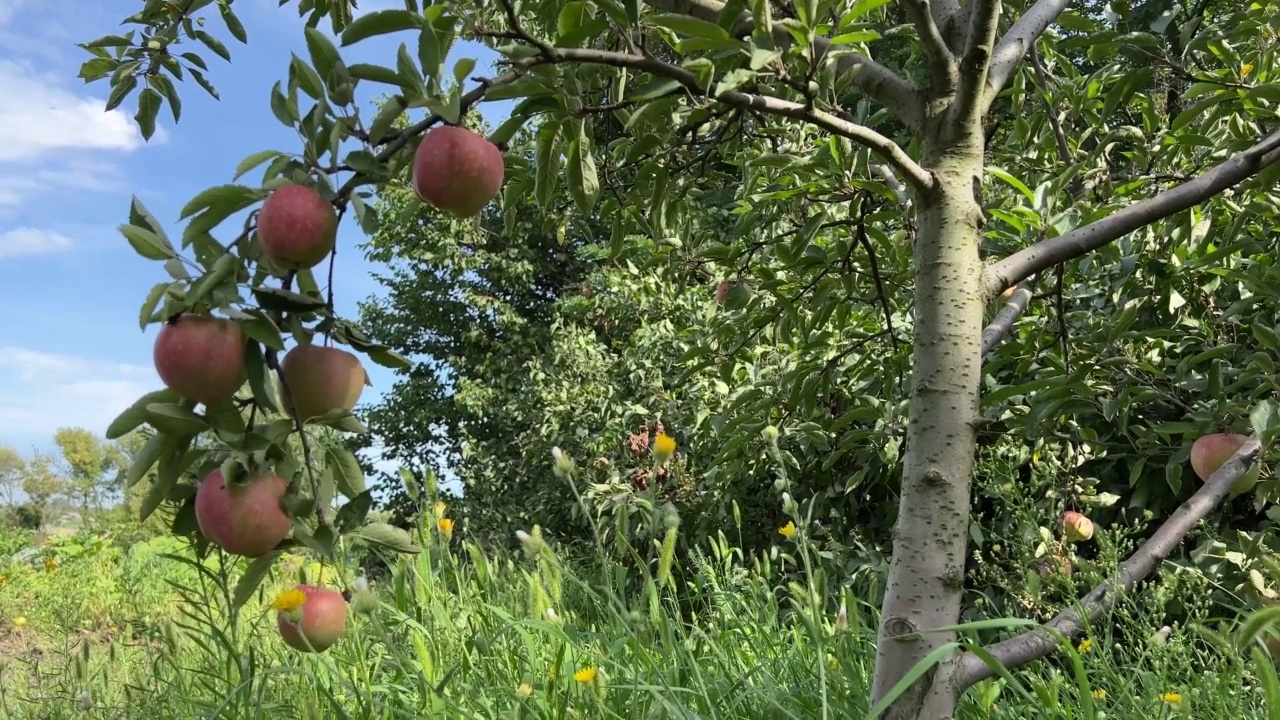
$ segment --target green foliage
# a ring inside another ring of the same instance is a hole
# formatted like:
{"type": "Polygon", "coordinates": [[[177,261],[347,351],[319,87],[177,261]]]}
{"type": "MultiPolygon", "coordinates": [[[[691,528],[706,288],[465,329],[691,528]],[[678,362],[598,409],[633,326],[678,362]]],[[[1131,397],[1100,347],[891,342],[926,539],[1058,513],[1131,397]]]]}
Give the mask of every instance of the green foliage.
{"type": "MultiPolygon", "coordinates": [[[[767,2],[432,3],[354,15],[347,0],[301,0],[306,57],[295,55],[270,96],[270,112],[302,138],[296,153],[262,151],[238,163],[237,182],[204,190],[183,207],[181,238],[172,239],[135,197],[121,232],[140,257],[162,263],[170,278],[150,290],[138,315],[142,327],[185,313],[221,313],[245,329],[248,382],[235,399],[212,407],[150,393],[113,422],[109,437],[144,432],[125,483],[149,482],[139,514],[172,513],[174,531],[205,548],[192,520],[193,484],[217,467],[229,480],[266,470],[289,479],[293,537],[241,575],[210,580],[224,597],[198,619],[208,655],[242,658],[236,622],[282,552],[300,547],[340,564],[345,543],[416,555],[396,562],[424,575],[432,548],[405,528],[368,517],[371,497],[349,445],[378,445],[409,467],[398,524],[420,523],[435,492],[417,480],[456,473],[464,489],[461,520],[488,541],[531,528],[598,557],[611,594],[583,616],[629,601],[641,585],[653,621],[668,590],[699,574],[698,549],[738,547],[747,557],[779,560],[809,650],[824,650],[819,610],[840,584],[876,598],[885,586],[883,638],[905,623],[908,636],[881,646],[873,685],[830,696],[823,663],[815,664],[821,711],[877,711],[949,713],[970,661],[1003,660],[973,649],[957,659],[955,621],[1010,611],[1047,619],[1136,551],[1132,585],[1170,553],[1200,592],[1217,586],[1214,603],[1275,599],[1267,577],[1274,479],[1207,524],[1138,550],[1155,518],[1204,517],[1217,499],[1184,475],[1191,441],[1212,428],[1251,430],[1269,452],[1276,429],[1273,250],[1266,236],[1280,208],[1274,72],[1280,14],[1268,5],[1138,3],[1119,9],[1094,3],[1066,12],[1049,0],[1012,10],[1021,19],[1001,27],[1001,3],[973,3],[946,19],[948,3],[798,2],[785,12],[767,2]],[[390,265],[388,300],[364,305],[361,326],[338,316],[317,271],[278,268],[262,255],[252,207],[285,183],[310,184],[373,237],[369,255],[390,265]],[[476,102],[516,99],[512,117],[489,136],[508,151],[503,195],[474,220],[454,220],[424,208],[405,180],[421,133],[440,123],[473,125],[476,102]],[[285,347],[332,340],[403,374],[395,391],[363,420],[339,410],[311,424],[348,434],[319,452],[313,430],[279,412],[273,378],[285,347]],[[445,61],[460,38],[489,43],[504,59],[501,74],[473,79],[474,60],[445,61]],[[385,35],[405,40],[385,65],[346,63],[342,48],[385,35]],[[1100,529],[1091,548],[1066,547],[1057,517],[1087,508],[1100,529]],[[982,304],[1020,281],[1025,289],[984,333],[982,304]],[[361,91],[394,92],[366,119],[361,91]],[[1033,285],[1039,302],[1001,340],[1033,285]],[[673,458],[653,453],[663,433],[678,440],[673,458]],[[777,557],[778,533],[806,550],[777,557]],[[1082,567],[1070,580],[1052,571],[1064,559],[1082,567]],[[895,546],[886,583],[881,571],[892,531],[895,546]],[[965,575],[983,602],[964,602],[965,575]],[[1189,532],[1196,549],[1174,552],[1189,532]],[[239,229],[221,226],[248,209],[239,229]],[[327,15],[335,38],[315,27],[327,15]]],[[[186,8],[150,2],[132,19],[143,33],[89,42],[86,80],[112,76],[111,107],[145,79],[136,119],[149,138],[162,100],[179,116],[171,47],[187,39],[229,56],[193,17],[208,1],[186,8]]],[[[238,710],[256,706],[267,681],[233,662],[222,680],[238,710]]],[[[645,685],[687,687],[733,701],[736,689],[676,670],[645,685]]],[[[452,674],[418,648],[417,670],[439,685],[419,702],[436,712],[452,674]]],[[[1205,616],[1208,601],[1155,592],[1159,612],[1180,619],[1205,616]]],[[[563,598],[560,575],[530,583],[533,609],[544,614],[563,598]]],[[[1085,716],[1094,709],[1078,656],[1071,677],[1085,716]]],[[[583,647],[553,624],[542,628],[563,652],[583,647]]],[[[248,37],[225,2],[217,7],[228,33],[248,37]]],[[[707,600],[696,593],[670,599],[688,616],[707,600]]],[[[658,706],[630,699],[610,708],[626,717],[658,706]]],[[[978,623],[992,641],[1026,624],[978,623]]],[[[732,709],[690,701],[698,714],[747,711],[752,697],[732,709]]],[[[1059,685],[1036,686],[1040,707],[1055,708],[1059,685]]],[[[385,712],[377,696],[360,698],[362,712],[385,712]]],[[[786,663],[774,681],[805,685],[786,663]]],[[[467,706],[486,715],[515,705],[467,706]]],[[[410,595],[402,570],[396,600],[410,595]]]]}

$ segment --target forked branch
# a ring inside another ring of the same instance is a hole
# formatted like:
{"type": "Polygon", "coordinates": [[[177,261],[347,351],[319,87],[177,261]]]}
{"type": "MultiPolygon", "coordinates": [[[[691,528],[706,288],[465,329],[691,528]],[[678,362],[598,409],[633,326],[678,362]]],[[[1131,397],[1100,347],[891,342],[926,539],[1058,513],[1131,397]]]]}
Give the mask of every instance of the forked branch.
{"type": "MultiPolygon", "coordinates": [[[[1042,626],[989,646],[984,649],[1007,669],[1013,669],[1045,657],[1062,647],[1054,632],[1073,638],[1080,633],[1088,622],[1092,623],[1111,610],[1122,595],[1154,571],[1161,561],[1169,555],[1198,522],[1224,500],[1235,481],[1247,471],[1261,451],[1258,438],[1251,437],[1238,451],[1214,473],[1196,493],[1179,507],[1174,513],[1137,551],[1121,564],[1114,579],[1096,587],[1081,599],[1077,607],[1064,611],[1042,626]]],[[[974,684],[995,675],[995,671],[973,652],[962,654],[958,660],[960,664],[954,687],[957,697],[974,684]]]]}
{"type": "Polygon", "coordinates": [[[954,106],[954,119],[966,125],[975,121],[987,110],[983,102],[989,74],[998,21],[1003,3],[999,0],[971,0],[968,9],[969,22],[964,49],[960,65],[962,81],[954,106]]]}
{"type": "Polygon", "coordinates": [[[869,128],[843,119],[822,110],[772,96],[731,90],[715,93],[713,89],[704,86],[693,72],[648,56],[581,48],[549,48],[532,64],[568,62],[605,65],[632,69],[675,80],[692,94],[709,98],[733,106],[804,121],[865,146],[882,157],[908,183],[920,193],[930,193],[935,183],[932,175],[917,163],[893,140],[869,128]]]}
{"type": "Polygon", "coordinates": [[[930,0],[904,0],[904,6],[920,37],[929,66],[932,85],[936,94],[948,94],[955,88],[959,78],[959,71],[955,57],[948,46],[935,19],[930,0]]]}
{"type": "MultiPolygon", "coordinates": [[[[923,98],[920,92],[892,70],[860,54],[852,53],[839,56],[837,62],[837,76],[849,75],[853,84],[866,96],[883,106],[910,130],[919,130],[923,106],[923,98]]],[[[669,12],[683,14],[717,24],[726,4],[717,0],[645,0],[648,5],[669,12]]],[[[780,23],[773,26],[771,34],[775,44],[779,49],[789,47],[796,41],[788,29],[780,23]]],[[[828,38],[816,37],[814,41],[814,64],[821,64],[831,48],[828,38]]],[[[745,34],[754,31],[754,21],[750,13],[745,12],[740,15],[734,34],[745,34]]]]}
{"type": "Polygon", "coordinates": [[[986,89],[982,99],[981,110],[984,114],[1012,76],[1021,60],[1033,44],[1069,5],[1071,0],[1040,0],[1029,8],[995,45],[986,79],[986,89]]]}
{"type": "Polygon", "coordinates": [[[994,293],[1038,272],[1089,253],[1133,231],[1192,207],[1249,178],[1280,160],[1280,131],[1277,131],[1195,178],[1144,200],[1136,202],[1102,219],[1059,236],[1041,241],[990,265],[986,273],[985,285],[988,292],[994,293]]]}

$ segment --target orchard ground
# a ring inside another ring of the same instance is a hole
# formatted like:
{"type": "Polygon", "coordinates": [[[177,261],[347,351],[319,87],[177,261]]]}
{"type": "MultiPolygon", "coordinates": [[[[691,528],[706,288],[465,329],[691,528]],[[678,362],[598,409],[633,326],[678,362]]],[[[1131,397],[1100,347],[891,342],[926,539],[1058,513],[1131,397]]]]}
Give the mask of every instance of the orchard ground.
{"type": "MultiPolygon", "coordinates": [[[[868,684],[874,663],[875,607],[847,589],[839,593],[839,611],[811,615],[799,585],[786,583],[811,548],[802,534],[781,532],[774,555],[744,559],[726,538],[701,548],[684,594],[697,609],[673,607],[651,580],[640,588],[619,587],[615,567],[597,557],[563,557],[535,533],[515,555],[482,551],[449,523],[447,507],[421,519],[416,535],[424,551],[415,556],[388,556],[389,568],[363,556],[378,603],[353,610],[342,639],[321,655],[295,652],[277,634],[270,600],[298,579],[341,587],[334,570],[296,555],[283,556],[272,579],[233,617],[222,588],[233,586],[246,563],[218,554],[199,565],[184,540],[165,535],[147,537],[128,518],[98,523],[95,530],[67,528],[41,540],[30,530],[0,529],[0,715],[9,718],[278,718],[513,717],[542,718],[768,718],[867,717],[868,684]]],[[[1280,708],[1267,705],[1254,659],[1226,639],[1231,626],[1200,616],[1203,626],[1162,629],[1157,602],[1139,600],[1122,605],[1116,623],[1012,680],[986,680],[965,697],[960,718],[1267,718],[1280,708]]],[[[1187,573],[1163,572],[1149,598],[1195,595],[1204,582],[1187,573]]]]}

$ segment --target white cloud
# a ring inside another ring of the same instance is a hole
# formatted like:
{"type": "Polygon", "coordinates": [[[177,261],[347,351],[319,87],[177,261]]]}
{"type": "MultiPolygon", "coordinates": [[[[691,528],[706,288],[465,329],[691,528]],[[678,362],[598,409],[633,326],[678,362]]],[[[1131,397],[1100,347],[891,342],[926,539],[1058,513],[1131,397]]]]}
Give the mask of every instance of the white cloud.
{"type": "Polygon", "coordinates": [[[30,0],[3,0],[0,4],[0,28],[6,25],[18,14],[16,13],[24,7],[32,4],[30,0]]]}
{"type": "MultiPolygon", "coordinates": [[[[134,121],[121,107],[105,113],[105,99],[95,93],[106,93],[105,82],[91,91],[79,92],[66,87],[74,74],[37,70],[28,63],[13,59],[0,50],[0,126],[6,129],[5,142],[0,143],[0,210],[18,208],[33,197],[59,191],[105,191],[119,188],[121,175],[114,162],[122,155],[140,149],[144,144],[134,121]]],[[[169,136],[159,127],[150,142],[163,143],[169,136]]]]}
{"type": "Polygon", "coordinates": [[[110,421],[142,395],[161,386],[153,368],[76,356],[48,353],[26,348],[0,346],[0,376],[6,380],[0,386],[0,440],[21,448],[34,444],[47,445],[58,427],[80,426],[102,435],[110,421]]]}
{"type": "Polygon", "coordinates": [[[6,127],[6,142],[0,145],[0,163],[39,158],[52,150],[105,150],[128,151],[138,148],[143,142],[133,120],[118,108],[110,112],[104,112],[104,101],[97,97],[77,95],[59,86],[63,78],[44,73],[10,60],[0,60],[0,126],[6,127]]]}
{"type": "Polygon", "coordinates": [[[69,249],[74,244],[71,239],[57,232],[28,227],[21,227],[0,233],[0,260],[25,256],[54,253],[69,249]]]}

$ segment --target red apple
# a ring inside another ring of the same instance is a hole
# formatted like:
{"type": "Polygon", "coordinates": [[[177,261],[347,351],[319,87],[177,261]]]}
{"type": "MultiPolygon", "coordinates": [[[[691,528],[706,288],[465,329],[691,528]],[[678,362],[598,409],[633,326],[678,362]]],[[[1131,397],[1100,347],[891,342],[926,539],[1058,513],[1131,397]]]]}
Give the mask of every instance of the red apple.
{"type": "Polygon", "coordinates": [[[352,410],[359,399],[367,379],[366,373],[356,356],[341,349],[316,345],[299,345],[287,353],[281,364],[281,372],[288,388],[281,387],[281,400],[285,410],[304,421],[321,416],[334,409],[352,410]]]}
{"type": "Polygon", "coordinates": [[[465,128],[452,126],[440,126],[433,129],[423,138],[415,153],[412,170],[412,186],[420,199],[439,209],[459,217],[474,217],[497,195],[503,185],[505,168],[501,150],[483,136],[465,128]]]}
{"type": "Polygon", "coordinates": [[[1094,531],[1094,526],[1091,520],[1083,514],[1073,511],[1067,511],[1062,517],[1061,523],[1065,537],[1068,542],[1083,542],[1092,538],[1094,531]]]}
{"type": "Polygon", "coordinates": [[[336,243],[337,217],[333,206],[323,198],[315,188],[303,185],[288,185],[275,190],[265,201],[257,216],[257,233],[264,255],[279,265],[289,269],[305,269],[317,266],[334,248],[336,243]]]}
{"type": "MultiPolygon", "coordinates": [[[[1206,481],[1248,440],[1247,436],[1238,434],[1216,433],[1200,437],[1192,445],[1190,459],[1193,470],[1202,481],[1206,481]]],[[[1258,480],[1260,467],[1256,462],[1232,486],[1230,497],[1236,497],[1252,489],[1258,480]]]]}
{"type": "Polygon", "coordinates": [[[184,397],[207,405],[211,405],[231,398],[247,379],[244,357],[245,335],[238,324],[231,320],[203,315],[186,314],[164,326],[157,336],[153,350],[153,360],[157,373],[166,386],[184,397]]]}
{"type": "Polygon", "coordinates": [[[719,282],[715,291],[715,299],[717,304],[722,305],[724,304],[729,292],[735,284],[735,281],[726,279],[719,282]]]}
{"type": "Polygon", "coordinates": [[[280,500],[288,488],[288,482],[279,476],[268,474],[253,475],[243,486],[227,483],[220,469],[212,472],[203,480],[197,490],[195,501],[195,513],[199,529],[205,537],[229,553],[250,558],[260,557],[275,548],[288,534],[292,526],[292,521],[281,507],[280,500]]]}
{"type": "Polygon", "coordinates": [[[339,591],[299,583],[295,588],[305,594],[306,600],[298,610],[301,614],[301,620],[296,622],[288,611],[279,611],[277,617],[278,629],[282,638],[287,645],[302,651],[323,652],[333,645],[344,632],[348,613],[348,603],[339,591]]]}

